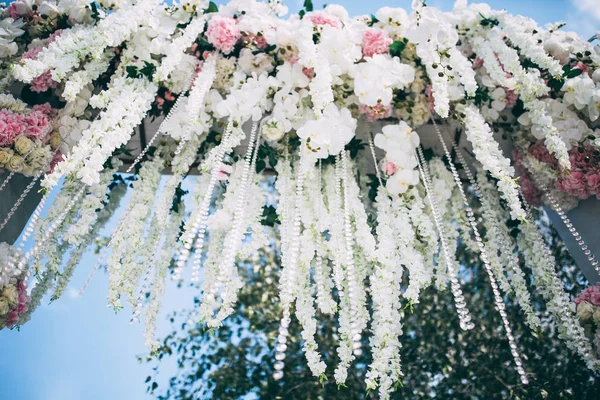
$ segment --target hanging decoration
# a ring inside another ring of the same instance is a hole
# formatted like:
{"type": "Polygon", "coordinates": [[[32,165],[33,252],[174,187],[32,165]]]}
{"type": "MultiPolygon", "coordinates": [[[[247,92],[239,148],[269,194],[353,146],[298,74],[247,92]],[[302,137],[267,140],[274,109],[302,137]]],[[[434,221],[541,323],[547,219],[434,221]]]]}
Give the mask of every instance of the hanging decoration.
{"type": "Polygon", "coordinates": [[[6,172],[0,190],[5,190],[16,173],[33,178],[0,226],[10,230],[11,218],[38,181],[46,192],[16,245],[0,244],[0,328],[24,325],[47,292],[60,298],[76,268],[84,268],[89,275],[81,293],[104,265],[108,275],[108,305],[116,310],[130,307],[133,322],[146,321],[146,345],[156,350],[155,325],[168,275],[177,282],[191,281],[203,295],[194,323],[216,330],[235,309],[243,282],[235,263],[276,242],[281,261],[278,301],[283,312],[273,347],[275,380],[287,374],[285,360],[292,318],[299,320],[306,361],[315,378],[328,379],[316,334],[322,314],[336,315],[337,362],[333,379],[342,386],[356,357],[363,353],[363,337],[368,336],[373,358],[366,371],[366,386],[387,399],[403,375],[401,354],[404,310],[417,306],[427,286],[452,290],[458,320],[467,337],[476,326],[464,296],[457,252],[459,242],[483,260],[505,337],[514,359],[515,376],[527,385],[527,354],[522,353],[505,309],[506,296],[513,294],[530,329],[542,329],[540,310],[531,307],[530,289],[541,292],[561,339],[595,371],[600,364],[580,322],[596,321],[597,293],[591,288],[578,299],[577,315],[556,273],[553,257],[534,221],[530,209],[545,202],[557,211],[594,267],[600,270],[593,254],[565,214],[580,199],[600,194],[600,47],[564,30],[562,25],[540,27],[531,19],[459,0],[448,13],[414,0],[411,13],[387,6],[368,16],[350,17],[344,8],[335,4],[316,11],[308,0],[300,13],[284,19],[288,9],[279,1],[233,0],[219,7],[205,0],[182,0],[166,6],[157,0],[65,1],[17,0],[0,11],[0,154],[0,167],[6,172]],[[120,205],[124,209],[109,238],[102,242],[96,265],[79,265],[82,256],[120,205]],[[160,121],[147,144],[131,153],[133,130],[149,116],[160,121]],[[425,128],[432,128],[437,155],[425,147],[425,128]],[[191,173],[198,177],[190,195],[181,184],[191,173]]]}

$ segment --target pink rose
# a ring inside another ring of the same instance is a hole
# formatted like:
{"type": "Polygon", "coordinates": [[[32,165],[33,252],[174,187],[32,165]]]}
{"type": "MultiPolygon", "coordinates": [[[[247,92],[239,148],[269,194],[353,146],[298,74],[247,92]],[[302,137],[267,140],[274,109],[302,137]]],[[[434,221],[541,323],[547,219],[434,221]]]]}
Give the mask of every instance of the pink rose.
{"type": "Polygon", "coordinates": [[[382,165],[382,170],[386,175],[390,176],[394,175],[397,171],[398,170],[395,164],[391,162],[387,162],[382,165]]]}
{"type": "Polygon", "coordinates": [[[235,19],[229,17],[225,17],[217,15],[210,20],[206,33],[206,37],[210,43],[225,54],[229,54],[231,52],[241,36],[240,30],[235,19]]]}
{"type": "Polygon", "coordinates": [[[392,112],[392,105],[390,104],[386,106],[382,104],[378,104],[375,106],[369,106],[362,104],[360,106],[360,112],[366,115],[366,116],[369,121],[373,121],[379,119],[384,119],[390,117],[392,112]]]}
{"type": "Polygon", "coordinates": [[[383,30],[376,28],[368,28],[365,32],[363,37],[362,46],[363,57],[371,57],[376,54],[383,54],[389,52],[389,47],[392,41],[383,30]]]}

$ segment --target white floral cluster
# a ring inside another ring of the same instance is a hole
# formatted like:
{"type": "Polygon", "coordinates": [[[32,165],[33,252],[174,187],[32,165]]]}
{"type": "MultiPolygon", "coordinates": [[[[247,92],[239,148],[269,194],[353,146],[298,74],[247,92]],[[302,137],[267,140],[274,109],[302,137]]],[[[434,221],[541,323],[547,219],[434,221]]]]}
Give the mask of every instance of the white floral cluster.
{"type": "Polygon", "coordinates": [[[164,165],[164,160],[156,156],[152,161],[144,163],[140,171],[139,176],[133,186],[134,188],[128,208],[120,221],[111,238],[112,252],[107,261],[107,270],[109,274],[109,290],[108,295],[109,305],[117,309],[121,307],[120,296],[124,294],[128,295],[130,300],[136,296],[135,291],[139,277],[145,264],[137,262],[138,251],[143,250],[143,233],[147,223],[148,216],[150,215],[160,180],[160,173],[164,165]]]}
{"type": "Polygon", "coordinates": [[[93,58],[101,58],[104,51],[107,47],[116,47],[129,38],[141,26],[145,26],[150,15],[159,3],[155,0],[142,0],[133,4],[128,2],[114,12],[108,15],[95,26],[81,25],[76,25],[63,33],[39,53],[36,59],[26,59],[15,65],[12,71],[16,79],[26,82],[30,82],[35,78],[49,70],[52,70],[52,78],[57,81],[64,79],[67,75],[89,56],[93,58]]]}
{"type": "Polygon", "coordinates": [[[517,184],[514,179],[514,169],[510,164],[510,160],[504,157],[498,144],[493,138],[493,134],[490,128],[485,122],[479,110],[473,105],[461,107],[461,111],[465,114],[464,120],[467,136],[473,145],[473,151],[477,158],[482,164],[484,169],[490,172],[498,181],[498,186],[503,198],[507,201],[510,212],[513,219],[525,220],[525,212],[523,209],[518,195],[517,184]]]}
{"type": "Polygon", "coordinates": [[[58,164],[55,170],[44,178],[43,186],[49,189],[55,186],[61,176],[73,173],[83,182],[90,185],[99,182],[99,173],[103,168],[104,161],[120,146],[126,144],[131,136],[134,127],[138,125],[151,105],[157,87],[146,80],[121,77],[113,80],[111,89],[102,97],[94,96],[92,100],[92,105],[108,107],[101,112],[99,118],[92,122],[88,129],[82,132],[82,136],[78,144],[72,149],[72,153],[62,162],[58,164]]]}

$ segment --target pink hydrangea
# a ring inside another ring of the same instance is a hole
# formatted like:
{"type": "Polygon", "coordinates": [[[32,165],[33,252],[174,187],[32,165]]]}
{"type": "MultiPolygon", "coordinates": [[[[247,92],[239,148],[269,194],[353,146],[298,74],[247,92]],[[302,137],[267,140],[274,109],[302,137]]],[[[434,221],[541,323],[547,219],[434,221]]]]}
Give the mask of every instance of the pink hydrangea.
{"type": "Polygon", "coordinates": [[[393,42],[387,35],[383,30],[376,28],[368,28],[365,32],[363,37],[362,46],[363,57],[371,57],[376,54],[381,54],[388,53],[390,44],[393,42]]]}
{"type": "Polygon", "coordinates": [[[335,28],[341,28],[341,21],[337,18],[325,12],[321,11],[315,11],[310,14],[309,18],[313,25],[318,26],[327,25],[331,26],[335,28]]]}
{"type": "Polygon", "coordinates": [[[600,306],[600,283],[596,284],[597,285],[590,286],[583,290],[577,298],[575,298],[575,303],[578,304],[583,301],[585,301],[591,304],[596,306],[600,306]]]}
{"type": "MultiPolygon", "coordinates": [[[[31,85],[31,90],[39,93],[44,92],[52,88],[56,88],[57,82],[52,79],[51,71],[46,71],[46,72],[37,77],[32,80],[31,85]]],[[[26,52],[22,55],[21,59],[37,59],[37,55],[41,52],[42,48],[38,48],[36,49],[31,49],[26,52]]]]}
{"type": "Polygon", "coordinates": [[[229,54],[231,52],[241,36],[241,33],[236,20],[234,18],[221,16],[217,15],[210,20],[206,33],[207,41],[225,54],[229,54]]]}
{"type": "Polygon", "coordinates": [[[360,112],[366,115],[367,119],[370,121],[374,121],[378,119],[382,119],[389,118],[392,113],[392,105],[390,104],[386,106],[382,104],[378,104],[372,107],[362,104],[360,106],[360,112]]]}
{"type": "Polygon", "coordinates": [[[49,119],[56,117],[58,113],[58,110],[54,109],[49,103],[45,103],[40,105],[34,105],[32,110],[41,112],[46,115],[49,119]]]}
{"type": "Polygon", "coordinates": [[[25,132],[26,136],[33,139],[43,139],[47,137],[51,130],[51,126],[47,116],[41,111],[36,111],[34,110],[25,117],[25,122],[27,126],[25,132]]]}
{"type": "Polygon", "coordinates": [[[549,165],[553,168],[557,166],[557,161],[555,157],[549,152],[546,146],[543,141],[538,141],[530,146],[528,149],[528,153],[532,156],[539,161],[549,165]]]}
{"type": "Polygon", "coordinates": [[[556,187],[560,190],[565,192],[573,196],[577,197],[581,199],[585,199],[589,197],[590,193],[588,189],[586,177],[584,173],[578,170],[576,170],[565,176],[558,179],[556,183],[556,187]]]}
{"type": "Polygon", "coordinates": [[[26,131],[27,125],[25,119],[22,115],[14,113],[3,108],[0,112],[0,146],[4,146],[11,145],[16,137],[26,131]]]}

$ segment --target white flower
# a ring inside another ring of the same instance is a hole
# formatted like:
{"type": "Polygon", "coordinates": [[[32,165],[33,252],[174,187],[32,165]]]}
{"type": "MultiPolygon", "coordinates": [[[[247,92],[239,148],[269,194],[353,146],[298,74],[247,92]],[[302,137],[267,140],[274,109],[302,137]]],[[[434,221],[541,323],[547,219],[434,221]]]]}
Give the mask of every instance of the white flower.
{"type": "Polygon", "coordinates": [[[586,74],[582,74],[574,78],[568,79],[563,86],[561,90],[565,91],[563,98],[567,104],[572,104],[579,110],[581,110],[588,106],[588,104],[595,91],[595,85],[591,78],[586,74]]]}
{"type": "Polygon", "coordinates": [[[252,50],[246,48],[241,50],[239,58],[239,66],[246,74],[251,75],[254,73],[258,75],[262,74],[264,72],[271,72],[274,68],[274,61],[272,57],[262,52],[255,55],[253,54],[252,50]]]}
{"type": "Polygon", "coordinates": [[[386,54],[377,54],[372,57],[367,58],[366,62],[355,65],[353,73],[354,80],[354,92],[361,103],[370,106],[375,106],[379,104],[387,105],[391,103],[393,95],[393,89],[396,88],[402,89],[414,80],[415,74],[413,67],[409,65],[400,63],[397,57],[393,58],[386,54]]]}
{"type": "Polygon", "coordinates": [[[413,169],[403,169],[397,171],[394,175],[389,178],[386,184],[386,188],[390,194],[395,195],[404,193],[408,190],[410,185],[416,185],[419,181],[419,172],[413,169]]]}
{"type": "Polygon", "coordinates": [[[286,131],[286,123],[280,120],[272,118],[263,123],[262,128],[262,133],[264,137],[268,140],[273,142],[277,141],[283,137],[286,131]]]}

